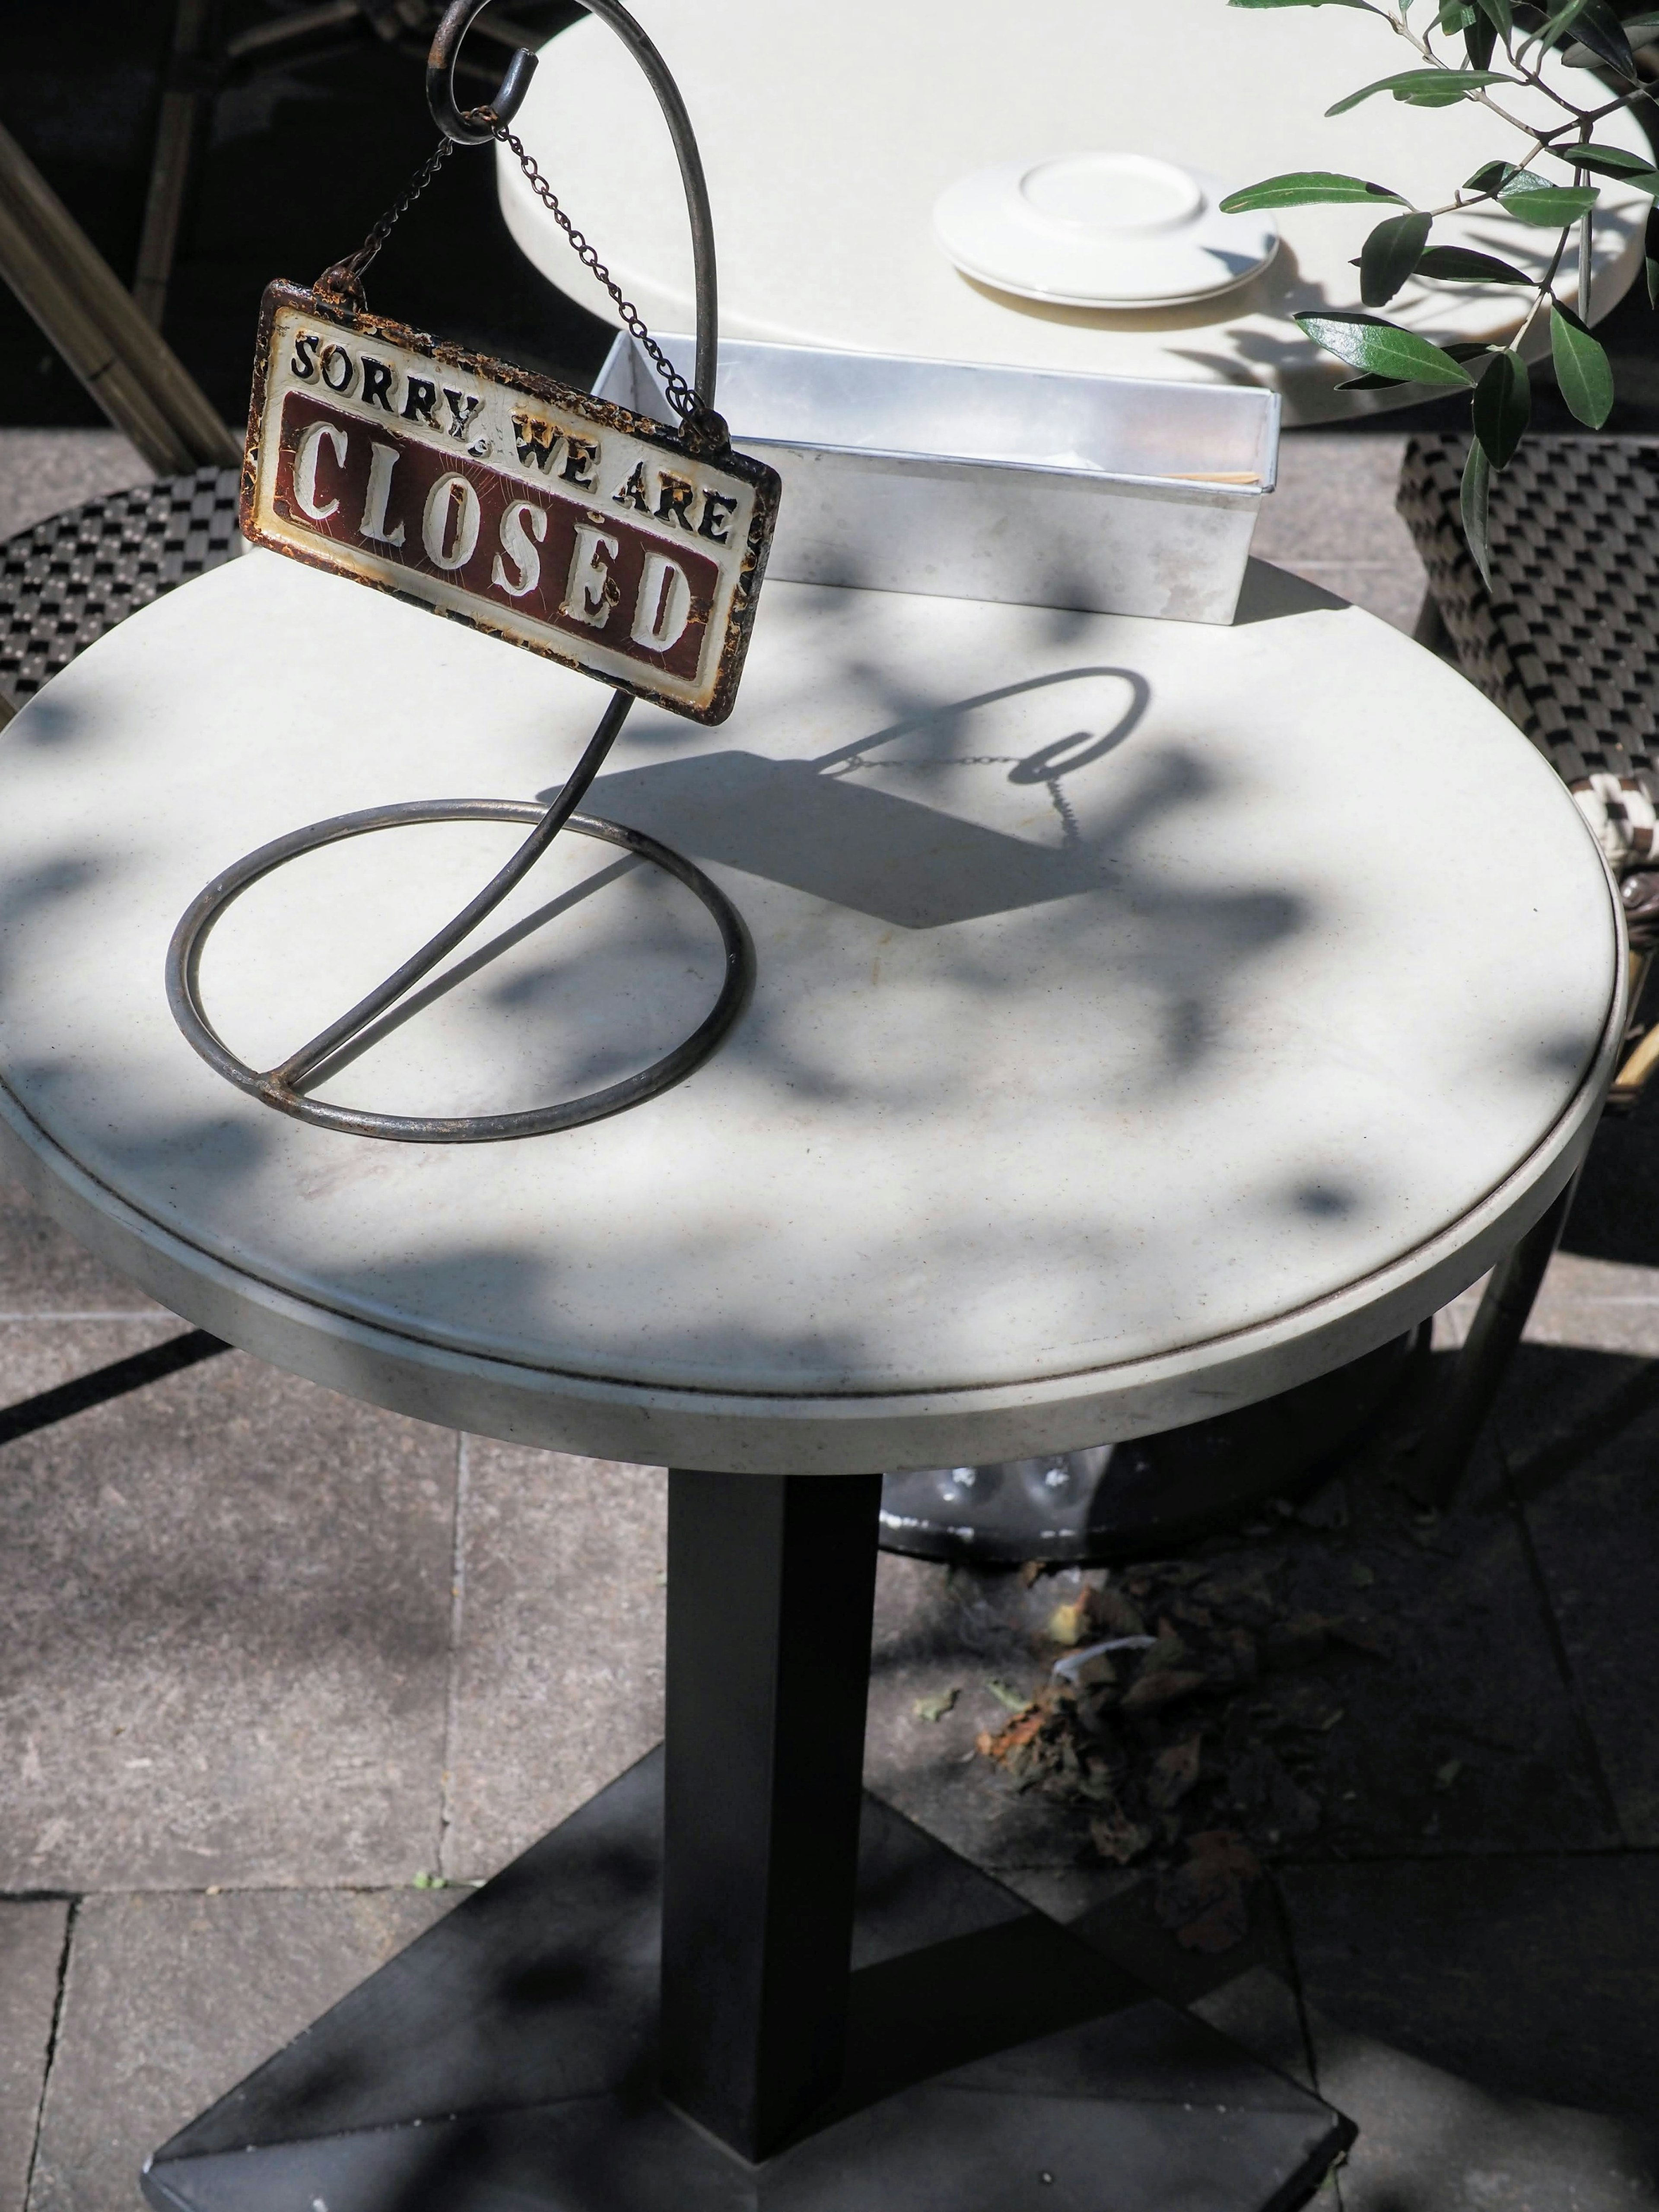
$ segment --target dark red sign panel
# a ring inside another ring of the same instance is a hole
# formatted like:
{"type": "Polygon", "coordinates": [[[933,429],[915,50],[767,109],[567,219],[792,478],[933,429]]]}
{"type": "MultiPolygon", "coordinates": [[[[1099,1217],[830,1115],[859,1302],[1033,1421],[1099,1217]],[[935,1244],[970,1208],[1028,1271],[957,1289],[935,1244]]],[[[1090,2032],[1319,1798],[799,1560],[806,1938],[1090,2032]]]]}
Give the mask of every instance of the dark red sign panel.
{"type": "Polygon", "coordinates": [[[710,723],[730,713],[776,504],[777,480],[771,469],[727,452],[716,463],[684,452],[668,431],[644,418],[368,316],[352,316],[288,286],[268,291],[243,490],[243,529],[249,539],[433,606],[710,723]]]}

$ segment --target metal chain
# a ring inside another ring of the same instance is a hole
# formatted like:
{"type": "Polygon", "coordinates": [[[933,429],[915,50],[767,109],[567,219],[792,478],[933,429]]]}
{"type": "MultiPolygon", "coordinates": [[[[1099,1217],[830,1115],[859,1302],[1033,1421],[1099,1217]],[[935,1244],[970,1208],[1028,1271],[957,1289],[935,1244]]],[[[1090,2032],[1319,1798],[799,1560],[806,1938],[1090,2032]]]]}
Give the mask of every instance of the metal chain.
{"type": "MultiPolygon", "coordinates": [[[[562,229],[579,258],[608,293],[625,328],[648,355],[662,380],[667,399],[689,427],[702,415],[696,392],[653,339],[635,305],[627,300],[589,241],[574,225],[521,140],[487,107],[470,112],[467,119],[491,125],[494,139],[511,149],[530,186],[562,229]]],[[[317,289],[346,295],[362,305],[363,275],[385,245],[397,222],[432,182],[455,143],[446,135],[397,198],[374,224],[356,252],[331,266],[318,281],[317,289]]]]}
{"type": "Polygon", "coordinates": [[[668,401],[684,419],[689,420],[699,412],[696,394],[684,378],[678,374],[649,332],[635,306],[627,300],[590,243],[573,223],[521,140],[504,124],[495,122],[493,137],[513,151],[531,188],[565,233],[573,249],[610,296],[624,326],[649,356],[661,379],[668,401]]]}
{"type": "Polygon", "coordinates": [[[318,282],[317,290],[332,290],[354,295],[361,306],[363,276],[386,242],[398,222],[432,182],[453,149],[453,143],[447,135],[441,138],[435,149],[411,177],[398,198],[376,222],[356,252],[332,265],[318,282]]]}

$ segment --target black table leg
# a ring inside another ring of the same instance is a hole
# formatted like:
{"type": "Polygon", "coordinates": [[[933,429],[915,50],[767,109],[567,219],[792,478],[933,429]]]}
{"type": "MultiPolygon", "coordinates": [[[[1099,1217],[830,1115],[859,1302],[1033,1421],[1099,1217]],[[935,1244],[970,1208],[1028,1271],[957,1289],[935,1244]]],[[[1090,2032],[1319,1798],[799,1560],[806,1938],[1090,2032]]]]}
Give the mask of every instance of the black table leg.
{"type": "Polygon", "coordinates": [[[661,2078],[668,2098],[751,2160],[762,2158],[827,2100],[841,2081],[857,1872],[862,1763],[880,1487],[879,1476],[769,1478],[676,1470],[670,1488],[661,2078]]]}
{"type": "Polygon", "coordinates": [[[479,1890],[158,2152],[144,2170],[144,2194],[164,2212],[1286,2212],[1307,2196],[1352,2130],[1317,2099],[1172,2008],[860,1789],[879,1479],[674,1474],[672,1479],[668,1741],[479,1890]]]}

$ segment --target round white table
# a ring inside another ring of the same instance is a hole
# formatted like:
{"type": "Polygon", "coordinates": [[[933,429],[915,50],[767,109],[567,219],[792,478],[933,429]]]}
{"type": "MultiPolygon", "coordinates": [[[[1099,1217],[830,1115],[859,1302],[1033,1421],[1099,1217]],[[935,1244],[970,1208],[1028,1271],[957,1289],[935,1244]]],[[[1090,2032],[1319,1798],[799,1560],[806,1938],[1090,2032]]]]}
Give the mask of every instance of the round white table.
{"type": "MultiPolygon", "coordinates": [[[[769,587],[735,715],[714,734],[639,707],[588,802],[690,854],[730,892],[755,939],[754,1001],[711,1062],[662,1098],[578,1131],[507,1145],[406,1146],[307,1127],[232,1091],[176,1030],[160,984],[170,930],[200,885],[234,859],[301,823],[400,799],[533,795],[564,776],[600,696],[585,678],[263,552],[178,590],[88,650],[6,732],[0,868],[13,888],[0,983],[0,1103],[13,1162],[72,1229],[175,1310],[283,1366],[404,1411],[505,1437],[638,1462],[793,1474],[974,1463],[1147,1434],[1259,1399],[1358,1356],[1437,1309],[1512,1244],[1568,1176],[1588,1139],[1618,1029],[1618,931],[1603,865],[1566,792],[1512,725],[1439,662],[1373,618],[1258,564],[1241,623],[1226,629],[789,585],[769,587]]],[[[717,987],[718,940],[690,894],[588,840],[568,839],[489,931],[498,940],[552,899],[568,906],[324,1085],[343,1103],[420,1114],[526,1108],[617,1079],[686,1033],[717,987]]],[[[514,827],[463,823],[356,839],[277,872],[239,901],[209,945],[205,1003],[233,1049],[266,1066],[380,977],[505,857],[514,827]]]]}
{"type": "MultiPolygon", "coordinates": [[[[1339,392],[1351,370],[1305,340],[1289,318],[1304,308],[1359,306],[1354,255],[1384,208],[1314,207],[1283,210],[1279,253],[1254,283],[1187,307],[1128,313],[1044,305],[983,287],[957,273],[932,233],[934,200],[958,177],[994,163],[1098,149],[1138,152],[1221,175],[1234,186],[1304,167],[1361,175],[1434,206],[1485,161],[1515,157],[1521,136],[1473,105],[1426,112],[1379,95],[1338,118],[1323,112],[1348,92],[1415,63],[1411,50],[1359,9],[1230,9],[1218,0],[1167,0],[1139,9],[1087,0],[1039,0],[1012,24],[999,0],[845,0],[830,19],[796,0],[641,0],[636,11],[677,76],[704,155],[719,246],[723,335],[828,348],[1162,379],[1267,382],[1284,394],[1286,423],[1327,421],[1403,404],[1422,392],[1339,392]]],[[[590,17],[551,40],[514,125],[573,216],[654,331],[692,329],[689,230],[667,133],[634,64],[611,30],[590,17]]],[[[611,311],[505,149],[497,149],[501,205],[514,238],[545,277],[597,314],[611,311]]],[[[1492,288],[1409,285],[1385,312],[1440,341],[1500,338],[1517,326],[1516,296],[1492,288]]],[[[1640,270],[1647,198],[1601,179],[1592,319],[1613,307],[1640,270]]],[[[1541,267],[1555,237],[1504,218],[1471,216],[1437,222],[1433,237],[1541,267]]],[[[1642,128],[1624,113],[1597,125],[1597,139],[1650,155],[1642,128]]],[[[1505,97],[1518,115],[1559,115],[1544,96],[1524,88],[1505,97]]],[[[1570,95],[1595,96],[1595,79],[1562,70],[1570,95]]]]}
{"type": "MultiPolygon", "coordinates": [[[[696,857],[737,901],[757,955],[754,998],[718,1053],[681,1086],[603,1123],[508,1144],[411,1146],[339,1134],[274,1114],[220,1080],[174,1029],[161,978],[173,921],[217,870],[301,823],[400,799],[531,795],[562,781],[597,712],[590,682],[354,585],[255,552],[168,595],[90,647],[0,734],[0,1100],[8,1160],[69,1226],[176,1310],[284,1367],[435,1422],[585,1451],[670,1464],[667,1741],[155,2154],[143,2186],[161,2212],[407,2212],[410,2205],[647,2208],[1097,2212],[1105,2174],[1115,2212],[1256,2212],[1304,2199],[1352,2130],[1327,2106],[1145,1990],[860,1790],[880,1477],[883,1465],[992,1458],[1146,1431],[1261,1396],[1383,1342],[1480,1273],[1550,1202],[1587,1145],[1622,1018],[1619,927],[1604,865],[1563,787],[1511,725],[1435,659],[1370,617],[1261,568],[1229,629],[799,586],[768,589],[736,714],[716,732],[638,708],[588,803],[696,857]]],[[[347,1103],[419,1113],[525,1107],[619,1077],[685,1030],[720,978],[713,924],[673,880],[566,836],[472,951],[324,1086],[347,1103]]],[[[205,1003],[234,1050],[265,1066],[403,957],[494,867],[514,830],[471,823],[373,835],[281,870],[230,909],[203,963],[205,1003]]]]}

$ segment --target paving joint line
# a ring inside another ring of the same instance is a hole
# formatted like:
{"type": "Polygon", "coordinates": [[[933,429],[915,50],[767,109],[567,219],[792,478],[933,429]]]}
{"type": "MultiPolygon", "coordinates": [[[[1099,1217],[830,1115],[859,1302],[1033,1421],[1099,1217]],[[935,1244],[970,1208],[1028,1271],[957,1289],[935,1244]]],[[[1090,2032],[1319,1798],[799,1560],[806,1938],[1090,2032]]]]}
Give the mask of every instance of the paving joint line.
{"type": "Polygon", "coordinates": [[[71,1950],[81,1900],[78,1895],[70,1896],[58,1967],[52,2015],[47,2039],[21,2200],[25,2212],[33,2197],[48,2101],[61,2035],[71,1950]]]}
{"type": "Polygon", "coordinates": [[[144,1322],[155,1325],[175,1322],[179,1317],[162,1308],[143,1307],[134,1309],[0,1310],[0,1325],[10,1326],[33,1323],[144,1322]]]}
{"type": "MultiPolygon", "coordinates": [[[[1293,2002],[1308,2077],[1315,2095],[1322,2095],[1318,2057],[1291,1915],[1276,1873],[1267,1882],[1270,1905],[1279,1932],[1280,1948],[1293,2002]]],[[[1321,2181],[1330,2180],[1340,2209],[1344,2204],[1338,2165],[1333,2165],[1321,2181]]]]}
{"type": "Polygon", "coordinates": [[[1619,1844],[1628,1849],[1630,1843],[1570,1656],[1525,1510],[1525,1500],[1514,1480],[1500,1435],[1493,1437],[1503,1492],[1518,1534],[1523,1559],[1542,1613],[1546,1634],[1566,1695],[1569,1710],[1604,1818],[1619,1844]]]}
{"type": "Polygon", "coordinates": [[[470,1495],[470,1437],[464,1431],[458,1437],[452,1540],[449,1628],[443,1735],[440,1775],[435,1871],[447,1879],[447,1857],[454,1817],[453,1763],[458,1739],[461,1639],[465,1606],[465,1511],[470,1495]]]}

